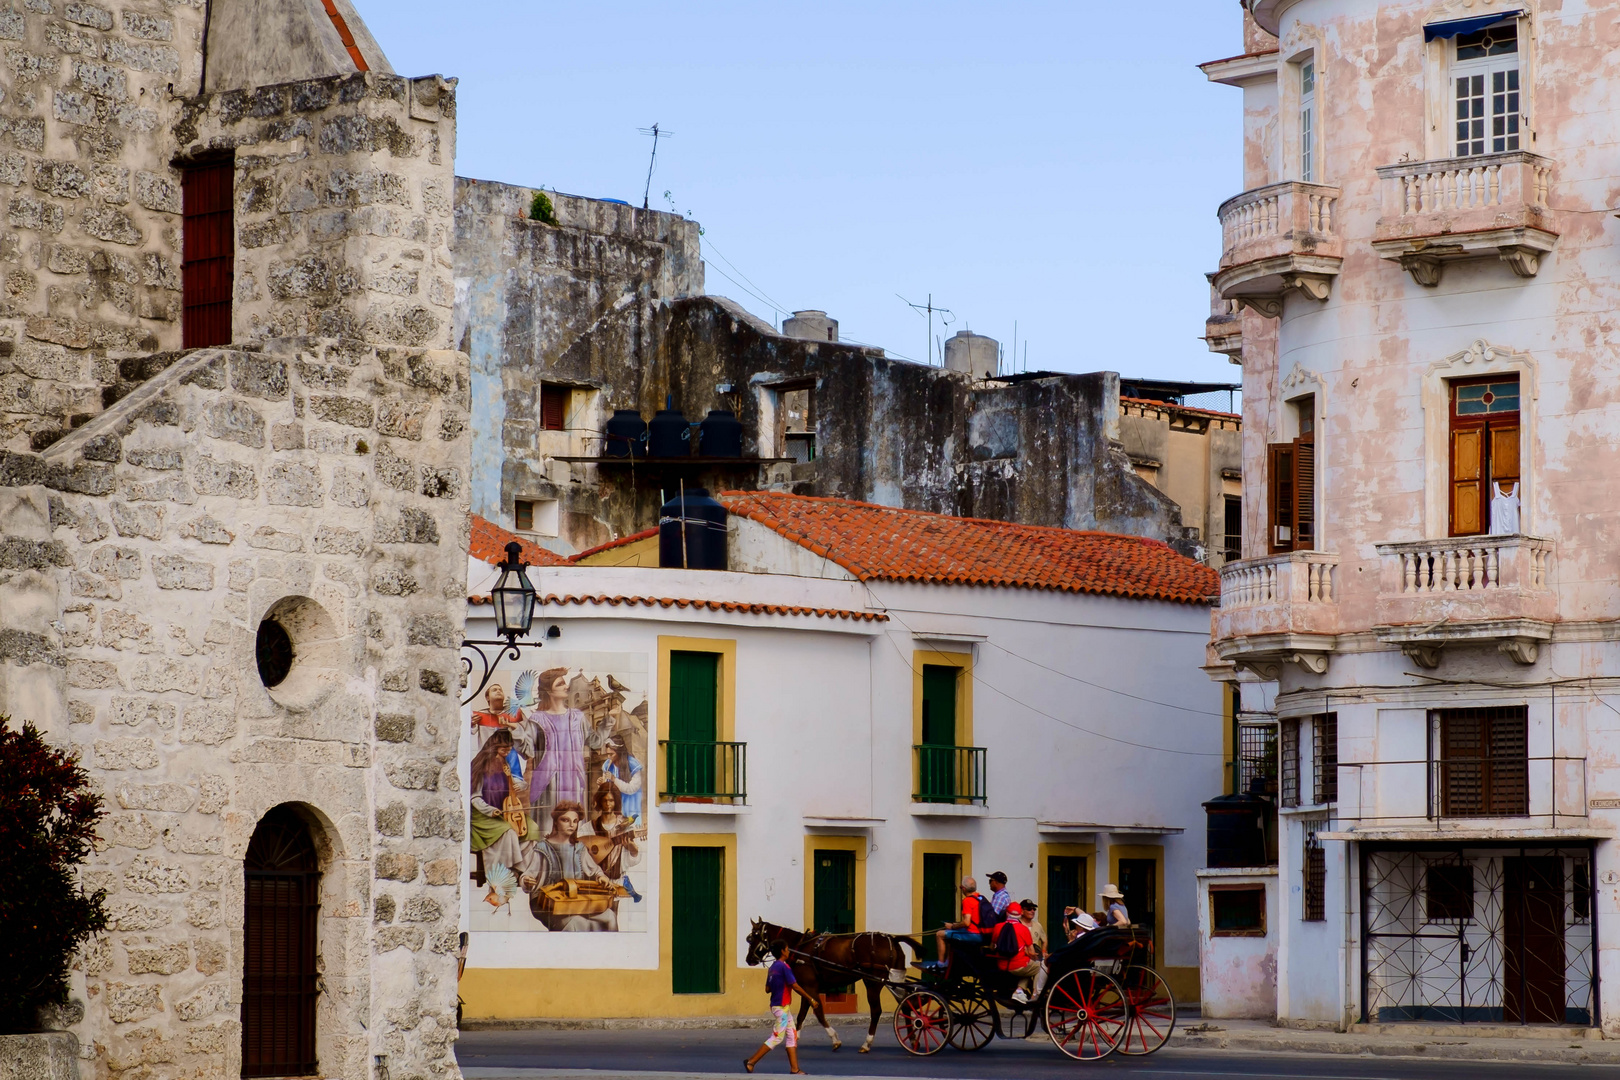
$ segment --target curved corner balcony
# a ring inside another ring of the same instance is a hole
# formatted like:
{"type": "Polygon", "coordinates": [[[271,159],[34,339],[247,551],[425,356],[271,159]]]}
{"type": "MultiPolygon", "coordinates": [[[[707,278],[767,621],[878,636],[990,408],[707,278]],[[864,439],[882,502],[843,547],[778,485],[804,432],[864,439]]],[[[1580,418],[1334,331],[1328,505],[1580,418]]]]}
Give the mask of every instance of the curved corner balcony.
{"type": "Polygon", "coordinates": [[[1224,236],[1220,268],[1213,276],[1213,284],[1220,297],[1248,306],[1271,318],[1281,315],[1283,296],[1293,289],[1320,301],[1326,301],[1332,279],[1340,273],[1344,247],[1335,222],[1340,191],[1336,187],[1292,181],[1250,190],[1223,203],[1218,212],[1224,236]]]}
{"type": "Polygon", "coordinates": [[[1290,661],[1315,674],[1325,673],[1339,631],[1339,611],[1336,596],[1339,555],[1327,552],[1303,551],[1268,557],[1235,561],[1221,568],[1221,603],[1212,616],[1212,643],[1217,656],[1268,678],[1276,678],[1282,664],[1290,661]]]}
{"type": "Polygon", "coordinates": [[[1553,249],[1559,235],[1551,229],[1547,202],[1553,162],[1532,152],[1518,151],[1423,162],[1405,162],[1377,168],[1382,188],[1382,211],[1371,246],[1383,258],[1398,262],[1421,286],[1438,286],[1446,263],[1467,259],[1493,258],[1503,261],[1518,277],[1529,278],[1537,274],[1542,257],[1553,249]]]}

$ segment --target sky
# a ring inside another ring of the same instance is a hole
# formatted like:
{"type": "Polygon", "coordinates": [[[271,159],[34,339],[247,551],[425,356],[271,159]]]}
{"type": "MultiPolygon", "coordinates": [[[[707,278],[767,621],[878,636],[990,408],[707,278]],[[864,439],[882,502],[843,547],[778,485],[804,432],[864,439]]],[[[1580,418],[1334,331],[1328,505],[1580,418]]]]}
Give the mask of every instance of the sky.
{"type": "Polygon", "coordinates": [[[1007,370],[1118,371],[1129,377],[1236,382],[1241,372],[1200,340],[1220,241],[1215,208],[1240,189],[1240,91],[1207,82],[1195,64],[1242,52],[1239,4],[1189,0],[1158,4],[1077,2],[911,3],[900,0],[562,4],[532,0],[357,0],[357,8],[398,73],[459,77],[457,174],[642,204],[655,122],[673,135],[659,142],[650,205],[687,215],[702,224],[707,287],[774,323],[798,308],[823,309],[840,322],[840,335],[919,362],[930,359],[928,320],[906,301],[949,309],[932,320],[936,342],[966,328],[1002,341],[1007,370]]]}

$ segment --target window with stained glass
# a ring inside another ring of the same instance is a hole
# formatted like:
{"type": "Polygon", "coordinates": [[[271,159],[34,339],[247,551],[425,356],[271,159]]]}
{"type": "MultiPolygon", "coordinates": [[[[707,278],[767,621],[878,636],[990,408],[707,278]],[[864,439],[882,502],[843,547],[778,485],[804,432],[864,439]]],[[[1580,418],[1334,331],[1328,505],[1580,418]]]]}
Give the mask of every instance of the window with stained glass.
{"type": "Polygon", "coordinates": [[[1455,103],[1455,153],[1459,157],[1520,150],[1521,102],[1520,72],[1516,20],[1509,19],[1488,28],[1456,36],[1453,75],[1455,103]]]}

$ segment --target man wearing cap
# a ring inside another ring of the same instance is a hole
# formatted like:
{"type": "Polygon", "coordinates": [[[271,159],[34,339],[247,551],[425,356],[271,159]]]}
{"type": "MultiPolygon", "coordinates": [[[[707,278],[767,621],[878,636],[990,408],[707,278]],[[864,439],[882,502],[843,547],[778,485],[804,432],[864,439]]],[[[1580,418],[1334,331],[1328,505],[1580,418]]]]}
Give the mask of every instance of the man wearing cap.
{"type": "Polygon", "coordinates": [[[1128,927],[1132,924],[1127,909],[1124,903],[1124,897],[1115,883],[1107,883],[1100,896],[1107,901],[1103,924],[1114,927],[1128,927]]]}
{"type": "Polygon", "coordinates": [[[1009,906],[1012,902],[1011,894],[1007,889],[1007,876],[1001,871],[990,872],[987,879],[992,889],[990,900],[999,922],[1005,920],[1009,913],[1009,906]]]}
{"type": "Polygon", "coordinates": [[[1040,970],[1029,928],[1021,918],[1022,908],[1018,902],[1009,902],[1007,912],[1008,918],[1001,924],[996,937],[996,957],[999,968],[1020,980],[1014,998],[1021,1003],[1028,1001],[1026,986],[1040,970]]]}

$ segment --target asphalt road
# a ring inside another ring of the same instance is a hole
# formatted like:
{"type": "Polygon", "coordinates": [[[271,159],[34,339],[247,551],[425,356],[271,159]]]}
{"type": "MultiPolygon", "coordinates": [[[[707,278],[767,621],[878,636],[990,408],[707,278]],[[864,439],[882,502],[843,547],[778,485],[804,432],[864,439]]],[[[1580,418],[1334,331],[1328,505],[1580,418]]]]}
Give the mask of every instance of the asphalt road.
{"type": "MultiPolygon", "coordinates": [[[[930,1058],[910,1057],[895,1044],[892,1031],[883,1025],[871,1054],[856,1052],[865,1031],[841,1027],[844,1049],[833,1052],[822,1031],[807,1032],[801,1044],[800,1065],[811,1075],[1035,1080],[1039,1078],[1129,1077],[1133,1080],[1175,1080],[1204,1077],[1237,1080],[1546,1080],[1593,1076],[1620,1077],[1620,1069],[1609,1067],[1399,1059],[1341,1055],[1301,1056],[1168,1048],[1147,1058],[1129,1059],[1116,1054],[1100,1062],[1082,1063],[1065,1057],[1046,1039],[994,1041],[982,1051],[967,1054],[948,1047],[930,1058]]],[[[763,1022],[758,1030],[464,1031],[457,1046],[458,1061],[471,1080],[493,1080],[502,1076],[522,1078],[524,1069],[599,1071],[604,1078],[645,1072],[742,1073],[741,1061],[758,1047],[766,1031],[763,1022]]],[[[785,1075],[789,1066],[780,1048],[763,1060],[755,1075],[785,1075]]]]}

